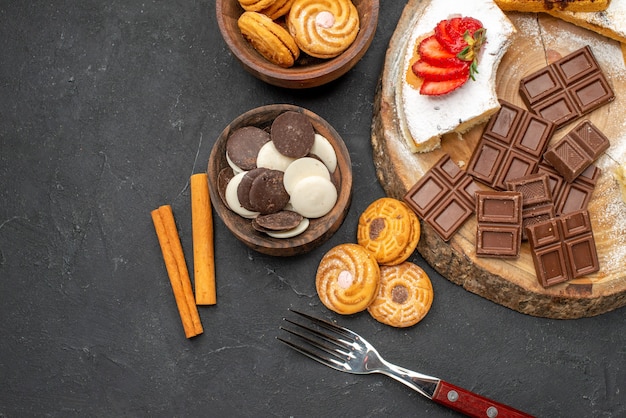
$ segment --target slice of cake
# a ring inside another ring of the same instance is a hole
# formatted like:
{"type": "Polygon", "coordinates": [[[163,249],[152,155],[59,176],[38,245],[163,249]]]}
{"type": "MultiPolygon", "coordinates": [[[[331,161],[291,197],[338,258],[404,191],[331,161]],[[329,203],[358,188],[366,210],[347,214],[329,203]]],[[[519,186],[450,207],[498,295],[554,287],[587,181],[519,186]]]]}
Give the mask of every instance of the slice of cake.
{"type": "Polygon", "coordinates": [[[548,11],[549,14],[561,19],[623,43],[626,43],[626,0],[611,0],[606,10],[599,12],[578,12],[554,10],[548,11]]]}
{"type": "Polygon", "coordinates": [[[496,95],[495,84],[497,68],[503,56],[512,42],[512,36],[516,31],[515,27],[492,0],[461,1],[455,0],[432,0],[420,16],[415,16],[414,29],[408,38],[404,58],[400,65],[403,65],[396,98],[396,104],[399,108],[399,123],[410,150],[414,152],[427,152],[439,147],[442,135],[453,132],[462,133],[474,126],[485,121],[500,108],[496,95]],[[476,52],[475,60],[471,62],[471,78],[446,94],[434,95],[425,94],[424,90],[433,90],[421,88],[421,82],[414,72],[413,65],[419,58],[418,49],[421,41],[434,35],[436,26],[445,20],[460,16],[467,17],[480,21],[484,30],[482,46],[476,52]]]}
{"type": "Polygon", "coordinates": [[[602,11],[606,9],[610,2],[609,0],[494,0],[499,7],[504,11],[535,12],[558,11],[583,12],[593,12],[602,11]]]}

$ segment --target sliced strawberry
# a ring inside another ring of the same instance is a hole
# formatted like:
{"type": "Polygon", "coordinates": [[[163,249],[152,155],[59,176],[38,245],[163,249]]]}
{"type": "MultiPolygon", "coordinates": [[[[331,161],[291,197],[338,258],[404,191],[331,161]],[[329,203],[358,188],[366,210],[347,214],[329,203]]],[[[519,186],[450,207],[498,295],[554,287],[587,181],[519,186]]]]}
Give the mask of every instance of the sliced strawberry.
{"type": "Polygon", "coordinates": [[[483,27],[482,23],[478,20],[474,18],[470,17],[456,17],[449,20],[447,30],[451,38],[457,37],[462,39],[466,31],[469,32],[469,36],[473,35],[475,31],[483,27]]]}
{"type": "Polygon", "coordinates": [[[450,42],[445,43],[444,47],[452,53],[457,54],[463,50],[468,44],[465,38],[466,31],[470,37],[473,37],[474,33],[483,27],[482,23],[477,19],[470,17],[456,17],[448,20],[447,22],[446,29],[450,42]]]}
{"type": "Polygon", "coordinates": [[[462,61],[455,56],[457,55],[447,50],[440,44],[435,35],[428,37],[421,41],[418,47],[418,52],[421,59],[433,65],[442,67],[451,66],[458,66],[462,61]]]}
{"type": "Polygon", "coordinates": [[[424,80],[424,81],[420,89],[420,94],[425,95],[435,96],[444,95],[449,93],[455,90],[465,84],[469,78],[469,73],[463,77],[456,79],[441,81],[436,81],[424,80]]]}
{"type": "Polygon", "coordinates": [[[457,79],[469,73],[469,69],[470,63],[460,61],[460,65],[456,66],[442,67],[433,65],[423,60],[419,60],[413,64],[412,69],[414,74],[426,80],[439,81],[457,79]]]}
{"type": "Polygon", "coordinates": [[[440,44],[446,49],[449,49],[445,46],[454,42],[449,33],[448,32],[449,20],[441,20],[435,28],[435,36],[440,44]]]}
{"type": "Polygon", "coordinates": [[[423,81],[420,90],[420,94],[435,96],[444,95],[453,91],[460,87],[477,73],[478,58],[480,50],[486,39],[486,30],[478,19],[468,17],[455,17],[438,22],[434,30],[434,34],[422,40],[418,46],[419,59],[411,67],[412,72],[423,81]]]}

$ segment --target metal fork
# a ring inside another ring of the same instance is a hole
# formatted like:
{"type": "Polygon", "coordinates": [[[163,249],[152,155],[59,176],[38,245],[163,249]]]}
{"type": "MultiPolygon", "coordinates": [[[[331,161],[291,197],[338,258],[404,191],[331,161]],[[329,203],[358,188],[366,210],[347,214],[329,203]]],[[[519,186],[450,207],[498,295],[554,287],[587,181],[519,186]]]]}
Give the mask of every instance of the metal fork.
{"type": "Polygon", "coordinates": [[[298,322],[284,317],[283,320],[291,326],[279,328],[292,336],[288,339],[277,337],[277,339],[299,352],[329,367],[344,372],[356,374],[382,373],[404,384],[430,399],[454,410],[472,417],[502,418],[507,417],[532,417],[530,415],[506,405],[494,401],[457,386],[451,384],[438,378],[415,372],[392,364],[384,360],[372,345],[355,332],[327,321],[290,309],[302,319],[298,322]]]}

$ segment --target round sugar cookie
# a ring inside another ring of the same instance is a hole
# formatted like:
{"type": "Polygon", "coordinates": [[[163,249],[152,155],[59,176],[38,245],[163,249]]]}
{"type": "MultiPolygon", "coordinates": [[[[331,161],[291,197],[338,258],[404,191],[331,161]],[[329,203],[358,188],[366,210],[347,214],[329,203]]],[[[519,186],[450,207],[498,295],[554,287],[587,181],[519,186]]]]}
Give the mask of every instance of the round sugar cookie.
{"type": "Polygon", "coordinates": [[[406,260],[414,251],[419,240],[421,230],[417,216],[404,202],[393,198],[383,197],[370,204],[360,216],[357,231],[357,242],[372,253],[380,265],[391,265],[398,264],[406,260]]]}
{"type": "Polygon", "coordinates": [[[324,255],[319,264],[316,275],[316,289],[321,302],[329,309],[340,314],[352,314],[365,310],[377,295],[380,278],[380,268],[373,256],[361,246],[351,243],[346,243],[335,246],[324,255]]]}
{"type": "Polygon", "coordinates": [[[431,308],[434,295],[431,281],[425,271],[418,266],[410,262],[404,262],[395,266],[380,266],[380,283],[377,296],[368,307],[368,311],[375,320],[394,327],[411,327],[423,319],[431,308]]]}
{"type": "Polygon", "coordinates": [[[336,57],[347,49],[356,39],[360,25],[358,12],[351,0],[294,0],[286,20],[289,31],[302,51],[314,57],[325,59],[336,57]]]}

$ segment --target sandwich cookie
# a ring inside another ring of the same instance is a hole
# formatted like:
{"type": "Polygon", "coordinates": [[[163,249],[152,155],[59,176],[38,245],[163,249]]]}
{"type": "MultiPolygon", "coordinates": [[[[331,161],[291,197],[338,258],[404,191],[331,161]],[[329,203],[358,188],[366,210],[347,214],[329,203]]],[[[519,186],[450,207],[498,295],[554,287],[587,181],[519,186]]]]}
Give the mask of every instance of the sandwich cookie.
{"type": "Polygon", "coordinates": [[[238,20],[238,26],[242,34],[261,55],[269,61],[279,66],[286,68],[293,66],[295,62],[299,57],[300,51],[295,41],[287,30],[267,16],[261,13],[250,11],[245,11],[238,20]]]}

